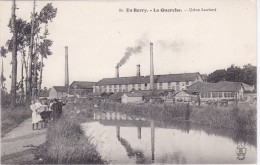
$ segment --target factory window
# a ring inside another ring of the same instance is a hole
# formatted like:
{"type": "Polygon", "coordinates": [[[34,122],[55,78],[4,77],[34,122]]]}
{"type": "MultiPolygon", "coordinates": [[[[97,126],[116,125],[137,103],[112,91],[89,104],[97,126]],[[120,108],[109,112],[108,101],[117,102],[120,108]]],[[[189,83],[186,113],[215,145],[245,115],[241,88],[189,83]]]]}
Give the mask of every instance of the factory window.
{"type": "Polygon", "coordinates": [[[208,96],[206,97],[211,98],[211,93],[209,91],[207,94],[208,96]]]}
{"type": "Polygon", "coordinates": [[[125,88],[128,89],[128,85],[125,85],[125,88]]]}
{"type": "Polygon", "coordinates": [[[221,91],[220,93],[219,91],[219,97],[221,98],[223,96],[221,91]]]}
{"type": "Polygon", "coordinates": [[[228,93],[228,97],[231,97],[231,93],[229,91],[228,93]]]}
{"type": "Polygon", "coordinates": [[[120,89],[121,87],[121,85],[117,85],[119,86],[120,89]]]}
{"type": "Polygon", "coordinates": [[[176,82],[176,85],[179,85],[179,82],[176,82]]]}
{"type": "Polygon", "coordinates": [[[175,90],[175,88],[176,87],[172,86],[172,89],[175,90]]]}
{"type": "Polygon", "coordinates": [[[168,89],[171,89],[171,82],[168,82],[168,89]]]}
{"type": "Polygon", "coordinates": [[[201,93],[201,98],[204,98],[204,93],[201,93]]]}
{"type": "Polygon", "coordinates": [[[224,96],[224,97],[228,97],[228,95],[225,91],[224,96]]]}
{"type": "Polygon", "coordinates": [[[217,97],[218,93],[216,92],[212,92],[212,97],[215,98],[217,97]]]}
{"type": "Polygon", "coordinates": [[[117,89],[114,89],[114,93],[118,92],[117,91],[117,89]]]}
{"type": "Polygon", "coordinates": [[[189,81],[186,81],[186,85],[189,85],[189,81]]]}
{"type": "Polygon", "coordinates": [[[120,87],[119,92],[122,92],[122,89],[120,87]]]}

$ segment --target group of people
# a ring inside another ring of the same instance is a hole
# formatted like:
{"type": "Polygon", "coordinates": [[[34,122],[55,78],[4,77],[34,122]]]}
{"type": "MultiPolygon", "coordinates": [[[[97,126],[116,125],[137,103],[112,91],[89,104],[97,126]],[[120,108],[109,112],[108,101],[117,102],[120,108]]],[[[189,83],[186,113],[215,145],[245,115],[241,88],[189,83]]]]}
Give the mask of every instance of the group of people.
{"type": "Polygon", "coordinates": [[[50,120],[51,120],[55,121],[60,118],[60,117],[62,114],[62,106],[66,105],[65,104],[57,99],[51,100],[48,103],[47,99],[44,99],[40,101],[39,99],[35,99],[37,100],[32,100],[30,107],[32,111],[32,128],[33,130],[37,129],[41,129],[38,127],[45,128],[47,124],[50,120]]]}

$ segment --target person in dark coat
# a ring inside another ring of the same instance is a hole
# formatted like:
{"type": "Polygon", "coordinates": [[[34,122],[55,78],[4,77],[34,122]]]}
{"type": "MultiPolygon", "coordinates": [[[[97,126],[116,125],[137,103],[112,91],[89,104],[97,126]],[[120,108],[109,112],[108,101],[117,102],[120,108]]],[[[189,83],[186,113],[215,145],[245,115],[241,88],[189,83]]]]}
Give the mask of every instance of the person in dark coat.
{"type": "Polygon", "coordinates": [[[66,104],[59,101],[56,99],[54,99],[54,103],[51,105],[51,109],[53,110],[52,114],[53,118],[54,121],[60,118],[62,114],[62,106],[63,106],[66,104]]]}

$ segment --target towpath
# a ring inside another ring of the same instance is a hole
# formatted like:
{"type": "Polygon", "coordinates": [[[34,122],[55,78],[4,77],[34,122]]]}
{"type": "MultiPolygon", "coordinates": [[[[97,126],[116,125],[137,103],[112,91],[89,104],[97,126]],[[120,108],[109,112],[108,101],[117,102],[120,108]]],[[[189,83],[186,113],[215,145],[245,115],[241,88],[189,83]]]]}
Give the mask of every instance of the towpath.
{"type": "Polygon", "coordinates": [[[11,131],[4,136],[1,140],[1,163],[4,164],[19,164],[36,163],[37,160],[35,160],[33,152],[34,148],[42,144],[46,141],[46,135],[47,129],[36,130],[32,130],[32,127],[31,118],[26,120],[16,128],[11,131]]]}

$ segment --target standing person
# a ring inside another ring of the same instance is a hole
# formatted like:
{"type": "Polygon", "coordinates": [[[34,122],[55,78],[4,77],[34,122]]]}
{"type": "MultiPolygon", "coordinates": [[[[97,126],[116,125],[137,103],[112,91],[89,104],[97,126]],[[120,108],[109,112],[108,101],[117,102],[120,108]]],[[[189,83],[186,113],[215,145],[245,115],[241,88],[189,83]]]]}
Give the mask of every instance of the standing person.
{"type": "Polygon", "coordinates": [[[39,100],[40,99],[36,99],[35,105],[36,111],[36,117],[38,121],[37,128],[38,130],[38,125],[41,124],[41,128],[43,128],[42,122],[42,118],[40,114],[43,110],[44,112],[44,107],[43,106],[39,100]]]}
{"type": "Polygon", "coordinates": [[[54,111],[52,113],[54,121],[58,119],[59,119],[62,114],[62,106],[66,105],[65,104],[60,102],[61,101],[57,101],[59,100],[55,98],[54,101],[54,102],[51,107],[51,109],[54,111]]]}
{"type": "Polygon", "coordinates": [[[32,111],[32,130],[34,130],[35,123],[36,124],[38,128],[38,122],[36,116],[37,111],[36,113],[35,103],[34,105],[35,101],[33,99],[31,102],[30,108],[32,111]]]}
{"type": "Polygon", "coordinates": [[[35,105],[35,101],[33,100],[32,99],[30,107],[32,111],[32,129],[34,130],[36,124],[36,129],[38,129],[38,124],[41,118],[40,118],[38,113],[37,112],[37,106],[35,105]]]}

